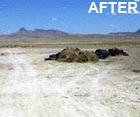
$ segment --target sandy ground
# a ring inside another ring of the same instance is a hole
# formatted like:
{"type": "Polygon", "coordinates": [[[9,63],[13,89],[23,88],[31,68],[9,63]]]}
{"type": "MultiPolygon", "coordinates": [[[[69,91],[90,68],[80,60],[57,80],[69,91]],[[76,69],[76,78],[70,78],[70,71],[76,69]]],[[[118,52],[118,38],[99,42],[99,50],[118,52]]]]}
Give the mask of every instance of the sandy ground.
{"type": "MultiPolygon", "coordinates": [[[[127,57],[116,57],[110,58],[106,60],[95,63],[77,64],[79,63],[61,63],[53,61],[44,62],[44,57],[47,57],[49,54],[57,52],[62,49],[51,49],[46,48],[38,49],[23,49],[19,48],[11,49],[6,49],[2,48],[4,49],[0,49],[0,53],[4,53],[5,54],[0,56],[0,117],[140,117],[140,68],[139,64],[140,60],[138,57],[132,58],[134,55],[127,57]]],[[[136,52],[139,53],[139,50],[136,52]]]]}

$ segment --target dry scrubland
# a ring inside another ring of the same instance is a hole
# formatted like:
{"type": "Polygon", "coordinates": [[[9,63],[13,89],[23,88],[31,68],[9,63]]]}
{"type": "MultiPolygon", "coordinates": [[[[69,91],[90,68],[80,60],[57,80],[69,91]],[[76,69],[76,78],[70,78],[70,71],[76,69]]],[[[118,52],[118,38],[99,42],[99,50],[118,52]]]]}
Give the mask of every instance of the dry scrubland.
{"type": "Polygon", "coordinates": [[[140,117],[140,44],[140,36],[131,37],[131,36],[126,37],[124,36],[120,37],[96,36],[90,35],[86,36],[79,35],[75,36],[69,36],[66,42],[66,37],[61,39],[47,39],[47,42],[44,38],[39,45],[38,39],[33,39],[33,43],[27,44],[27,41],[23,42],[19,45],[19,39],[15,39],[15,42],[9,39],[1,39],[0,58],[0,117],[140,117]],[[65,63],[61,62],[51,61],[44,62],[44,58],[49,56],[51,54],[58,52],[68,45],[81,48],[83,50],[94,50],[98,48],[106,48],[117,47],[125,50],[129,53],[130,57],[121,56],[115,57],[111,57],[105,60],[101,60],[96,63],[65,63]],[[26,47],[25,49],[18,46],[26,47]],[[10,48],[15,47],[17,48],[10,48]]]}
{"type": "Polygon", "coordinates": [[[57,48],[55,47],[61,48],[69,46],[76,47],[85,48],[89,47],[88,48],[95,46],[94,45],[127,45],[140,45],[140,36],[136,35],[136,36],[129,35],[131,36],[118,36],[100,35],[69,35],[64,37],[58,38],[25,38],[6,38],[0,38],[0,46],[1,48],[6,47],[46,47],[57,48]]]}

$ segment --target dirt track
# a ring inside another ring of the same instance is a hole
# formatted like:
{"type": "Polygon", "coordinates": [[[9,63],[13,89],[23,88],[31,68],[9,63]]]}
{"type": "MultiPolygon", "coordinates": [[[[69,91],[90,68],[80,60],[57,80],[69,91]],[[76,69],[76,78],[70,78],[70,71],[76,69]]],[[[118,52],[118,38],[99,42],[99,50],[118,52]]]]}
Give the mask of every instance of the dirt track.
{"type": "MultiPolygon", "coordinates": [[[[1,49],[0,52],[5,53],[4,56],[0,56],[0,117],[140,117],[140,81],[140,73],[133,73],[128,70],[122,68],[125,66],[117,61],[115,62],[105,61],[101,61],[97,63],[93,64],[94,63],[80,64],[72,63],[72,64],[52,62],[44,62],[43,58],[47,56],[49,52],[55,52],[59,50],[51,49],[44,50],[45,52],[26,49],[21,49],[18,48],[14,49],[1,49]]],[[[124,60],[128,58],[122,57],[117,59],[124,60]]]]}

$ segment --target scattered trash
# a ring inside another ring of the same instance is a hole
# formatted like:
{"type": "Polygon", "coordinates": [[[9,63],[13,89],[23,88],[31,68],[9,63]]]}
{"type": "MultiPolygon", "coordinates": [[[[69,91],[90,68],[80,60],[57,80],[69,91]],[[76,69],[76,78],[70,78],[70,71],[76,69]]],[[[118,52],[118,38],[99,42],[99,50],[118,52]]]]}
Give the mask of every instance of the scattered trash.
{"type": "Polygon", "coordinates": [[[122,50],[121,49],[113,48],[111,49],[107,49],[109,50],[103,49],[97,49],[95,52],[99,59],[105,59],[110,56],[118,56],[119,55],[128,56],[128,54],[122,50]]]}
{"type": "Polygon", "coordinates": [[[108,50],[104,49],[98,49],[94,52],[95,51],[82,51],[78,48],[70,48],[66,47],[68,48],[61,50],[63,51],[56,53],[58,54],[53,54],[49,56],[50,57],[44,59],[45,61],[50,60],[56,60],[62,62],[77,62],[82,63],[89,62],[98,61],[98,59],[105,59],[109,57],[110,56],[117,56],[121,55],[126,56],[130,56],[125,52],[124,51],[124,50],[119,49],[115,48],[109,49],[108,50]]]}
{"type": "Polygon", "coordinates": [[[136,73],[140,73],[140,70],[132,70],[132,72],[136,73]]]}

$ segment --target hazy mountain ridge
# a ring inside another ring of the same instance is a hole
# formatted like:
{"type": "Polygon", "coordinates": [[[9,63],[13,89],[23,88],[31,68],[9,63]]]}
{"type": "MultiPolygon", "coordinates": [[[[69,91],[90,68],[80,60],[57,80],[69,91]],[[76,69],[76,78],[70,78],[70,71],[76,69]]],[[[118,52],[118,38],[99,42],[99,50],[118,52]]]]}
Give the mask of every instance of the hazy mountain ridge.
{"type": "Polygon", "coordinates": [[[103,36],[103,37],[107,36],[111,37],[109,36],[140,36],[140,29],[139,29],[135,32],[115,32],[107,34],[102,35],[104,34],[72,34],[68,33],[58,30],[48,30],[42,29],[28,30],[24,28],[20,28],[17,32],[11,33],[10,34],[0,35],[0,38],[59,38],[66,37],[70,38],[68,37],[72,38],[74,35],[74,37],[81,36],[85,37],[85,39],[89,37],[92,38],[103,36]]]}
{"type": "Polygon", "coordinates": [[[68,33],[62,31],[56,30],[46,30],[42,29],[28,30],[24,28],[22,28],[17,31],[17,32],[9,34],[3,35],[1,36],[12,37],[16,37],[20,38],[24,37],[39,38],[51,38],[62,37],[68,35],[68,33]]]}
{"type": "Polygon", "coordinates": [[[110,33],[110,35],[140,35],[140,29],[139,29],[135,32],[120,32],[110,33]]]}
{"type": "Polygon", "coordinates": [[[133,40],[134,42],[135,38],[134,40],[135,36],[137,38],[135,39],[139,41],[140,33],[140,29],[135,32],[120,32],[105,34],[72,34],[68,33],[58,30],[46,30],[42,29],[28,30],[24,28],[20,28],[17,32],[11,33],[10,34],[0,35],[0,41],[3,42],[22,42],[37,42],[42,40],[43,42],[48,40],[51,41],[55,41],[52,39],[58,40],[56,41],[61,41],[63,42],[72,40],[73,41],[77,41],[75,40],[82,41],[96,41],[100,42],[104,42],[103,38],[104,39],[112,41],[115,39],[115,41],[121,37],[122,37],[122,42],[124,39],[128,39],[129,41],[133,40]]]}
{"type": "Polygon", "coordinates": [[[139,29],[135,32],[138,33],[140,34],[140,29],[139,29]]]}

